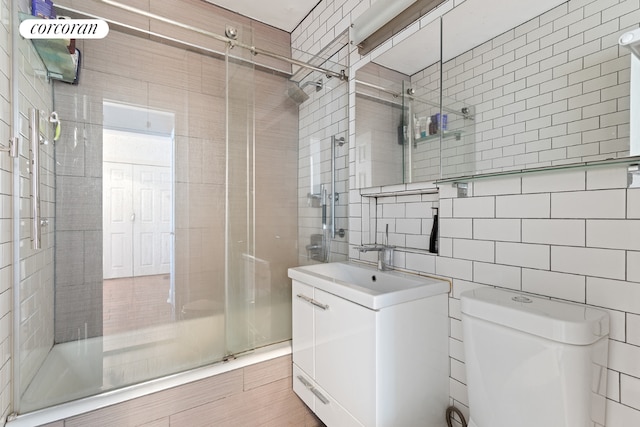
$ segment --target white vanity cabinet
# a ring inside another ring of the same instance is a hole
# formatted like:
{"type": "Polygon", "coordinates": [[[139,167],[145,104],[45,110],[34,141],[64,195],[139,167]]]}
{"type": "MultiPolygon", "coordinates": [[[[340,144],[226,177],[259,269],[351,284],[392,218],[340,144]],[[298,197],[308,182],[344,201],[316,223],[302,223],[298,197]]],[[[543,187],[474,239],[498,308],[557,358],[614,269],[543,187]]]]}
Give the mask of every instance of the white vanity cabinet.
{"type": "Polygon", "coordinates": [[[448,304],[447,299],[448,283],[438,294],[376,309],[369,308],[315,286],[293,278],[293,389],[328,427],[365,426],[391,426],[395,427],[434,426],[444,425],[445,413],[449,397],[448,338],[448,304]]]}

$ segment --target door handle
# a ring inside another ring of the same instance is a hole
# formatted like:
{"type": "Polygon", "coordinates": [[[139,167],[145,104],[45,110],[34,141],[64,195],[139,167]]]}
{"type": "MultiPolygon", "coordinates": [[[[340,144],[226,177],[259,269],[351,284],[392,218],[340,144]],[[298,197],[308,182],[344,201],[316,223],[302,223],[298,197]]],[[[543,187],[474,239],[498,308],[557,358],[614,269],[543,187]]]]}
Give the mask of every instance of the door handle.
{"type": "Polygon", "coordinates": [[[301,383],[319,399],[322,403],[326,405],[330,403],[329,399],[328,399],[319,391],[314,387],[312,383],[311,383],[302,376],[298,374],[297,378],[301,383]]]}
{"type": "Polygon", "coordinates": [[[135,221],[135,217],[136,217],[135,213],[132,213],[131,216],[131,222],[134,222],[135,221]]]}
{"type": "Polygon", "coordinates": [[[300,375],[298,375],[297,378],[307,389],[311,389],[313,387],[311,383],[302,376],[300,375]]]}
{"type": "Polygon", "coordinates": [[[323,310],[328,310],[330,306],[319,302],[314,299],[307,296],[303,294],[297,294],[297,297],[319,308],[323,310]]]}
{"type": "Polygon", "coordinates": [[[322,403],[326,405],[330,403],[330,401],[319,391],[315,388],[311,388],[310,390],[322,403]]]}

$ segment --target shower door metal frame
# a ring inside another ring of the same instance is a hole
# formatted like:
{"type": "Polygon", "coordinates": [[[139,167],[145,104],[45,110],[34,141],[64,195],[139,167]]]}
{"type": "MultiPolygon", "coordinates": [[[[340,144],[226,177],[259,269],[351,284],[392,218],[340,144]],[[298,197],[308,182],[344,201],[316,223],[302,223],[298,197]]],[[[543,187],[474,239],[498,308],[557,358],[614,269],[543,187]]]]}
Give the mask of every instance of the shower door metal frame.
{"type": "MultiPolygon", "coordinates": [[[[231,48],[238,47],[248,50],[253,56],[261,55],[276,59],[301,68],[322,73],[328,77],[334,77],[348,82],[348,76],[345,69],[338,72],[278,54],[265,49],[239,42],[233,39],[190,25],[111,0],[96,0],[102,3],[152,19],[156,20],[204,35],[225,43],[231,48]]],[[[87,18],[101,19],[107,22],[110,27],[114,27],[124,32],[131,32],[140,33],[163,39],[168,45],[177,45],[192,50],[204,52],[221,57],[226,57],[226,53],[170,37],[137,27],[83,12],[67,6],[56,5],[57,8],[69,14],[87,18]]],[[[238,56],[230,55],[236,60],[249,63],[275,72],[292,76],[292,73],[268,66],[258,64],[251,60],[238,56]]]]}

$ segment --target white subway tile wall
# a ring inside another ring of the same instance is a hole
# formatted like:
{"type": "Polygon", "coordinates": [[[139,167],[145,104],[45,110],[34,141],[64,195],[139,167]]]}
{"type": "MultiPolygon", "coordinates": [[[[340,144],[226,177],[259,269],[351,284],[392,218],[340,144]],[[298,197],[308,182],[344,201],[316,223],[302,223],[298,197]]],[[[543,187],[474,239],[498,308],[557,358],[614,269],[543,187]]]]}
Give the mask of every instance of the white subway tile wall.
{"type": "MultiPolygon", "coordinates": [[[[20,268],[19,298],[20,302],[20,337],[13,337],[14,345],[19,347],[20,360],[11,359],[12,363],[20,363],[20,384],[16,384],[22,393],[42,364],[47,354],[53,345],[54,319],[54,241],[53,232],[56,228],[54,159],[53,144],[40,145],[40,217],[49,221],[48,227],[42,229],[41,250],[32,250],[29,238],[23,239],[20,245],[19,255],[20,265],[12,268],[20,268]]],[[[18,102],[21,127],[19,131],[22,143],[19,150],[20,164],[25,165],[29,158],[29,147],[23,141],[29,141],[28,130],[29,109],[34,108],[49,114],[53,110],[52,87],[46,76],[44,67],[30,41],[19,37],[17,45],[19,52],[12,52],[14,62],[20,56],[18,75],[12,75],[11,79],[17,79],[20,87],[18,102]]],[[[30,218],[30,193],[28,187],[22,183],[20,191],[20,217],[23,223],[30,218]]],[[[46,139],[51,140],[50,127],[40,129],[46,139]]],[[[19,2],[19,10],[26,11],[25,2],[19,2]]],[[[10,65],[11,61],[7,65],[6,75],[11,75],[10,65]]],[[[13,253],[7,244],[6,254],[13,253]]],[[[23,236],[32,236],[28,230],[23,234],[21,230],[23,236]]],[[[5,262],[13,264],[13,260],[7,258],[5,262]]],[[[6,40],[10,43],[10,32],[6,40]]],[[[7,286],[14,282],[12,277],[7,286]]],[[[8,392],[7,399],[12,395],[8,392]]]]}
{"type": "MultiPolygon", "coordinates": [[[[419,257],[397,248],[395,266],[425,274],[434,273],[453,279],[454,288],[450,300],[451,334],[449,352],[451,359],[450,399],[468,415],[458,295],[465,290],[487,284],[600,307],[609,313],[611,325],[606,427],[640,426],[640,401],[638,397],[640,370],[640,318],[637,305],[640,298],[640,252],[634,240],[640,217],[640,190],[626,188],[626,170],[623,166],[596,169],[533,173],[519,176],[481,180],[470,183],[470,198],[458,199],[456,188],[447,183],[440,186],[440,229],[440,255],[421,253],[419,257]]],[[[445,90],[470,93],[465,102],[476,106],[480,152],[471,168],[477,172],[550,165],[620,156],[627,154],[629,129],[629,53],[616,45],[620,33],[640,26],[640,3],[636,0],[572,0],[480,46],[443,66],[445,90]]],[[[312,50],[321,48],[324,33],[335,34],[336,28],[328,28],[319,17],[324,10],[342,14],[343,19],[353,19],[369,7],[370,1],[323,0],[292,34],[293,45],[312,50]]],[[[351,175],[350,219],[357,218],[358,234],[352,233],[350,245],[365,244],[382,222],[398,224],[403,207],[391,208],[386,200],[382,211],[368,207],[382,202],[381,198],[361,198],[351,175]]],[[[351,64],[356,66],[369,60],[351,49],[351,64]]],[[[351,97],[350,128],[354,133],[355,107],[351,97]]],[[[431,230],[415,228],[415,236],[427,236],[431,230]]],[[[371,261],[352,249],[349,257],[371,261]]],[[[457,164],[452,157],[442,164],[457,164]]]]}
{"type": "MultiPolygon", "coordinates": [[[[329,229],[331,224],[329,196],[331,192],[331,137],[345,137],[346,144],[335,147],[336,163],[336,191],[339,195],[336,205],[336,229],[351,230],[348,217],[349,184],[349,167],[348,156],[351,145],[348,133],[348,83],[336,81],[330,82],[320,73],[315,72],[304,78],[304,82],[324,80],[324,87],[319,91],[308,91],[310,98],[299,105],[298,137],[299,141],[298,160],[298,254],[299,264],[303,265],[312,262],[311,253],[305,249],[312,243],[312,235],[321,235],[323,231],[321,199],[314,203],[310,197],[311,193],[321,198],[321,184],[325,185],[327,196],[325,200],[327,204],[326,212],[329,229]]],[[[329,259],[336,261],[346,259],[348,250],[347,237],[342,238],[337,235],[329,245],[329,259]]],[[[344,48],[332,58],[331,62],[344,65],[324,65],[337,71],[347,68],[348,60],[347,52],[344,48]]],[[[292,56],[300,55],[304,52],[294,51],[292,56]]],[[[331,37],[328,42],[334,41],[331,37]]]]}
{"type": "Polygon", "coordinates": [[[550,214],[550,194],[535,194],[530,196],[518,195],[500,196],[496,197],[496,218],[549,218],[550,214]]]}
{"type": "MultiPolygon", "coordinates": [[[[505,213],[506,200],[512,207],[544,205],[548,213],[548,200],[563,200],[561,219],[530,219],[526,209],[519,209],[520,218],[506,219],[477,218],[473,220],[473,241],[495,243],[495,263],[481,260],[487,253],[456,252],[455,245],[459,239],[454,239],[453,258],[443,264],[440,257],[452,255],[439,254],[436,265],[451,265],[462,257],[473,260],[473,276],[462,281],[454,278],[454,298],[458,297],[457,287],[469,288],[469,283],[490,285],[520,290],[554,298],[588,304],[608,310],[611,319],[609,379],[606,426],[621,426],[639,422],[640,417],[637,395],[638,368],[637,359],[640,355],[640,323],[638,315],[640,296],[640,253],[634,240],[640,227],[626,209],[627,196],[636,190],[616,189],[616,176],[627,169],[622,166],[603,169],[594,174],[585,171],[577,172],[563,172],[547,173],[550,181],[564,182],[566,178],[578,182],[588,176],[595,190],[585,191],[578,187],[573,191],[554,192],[501,196],[510,184],[495,189],[496,208],[496,218],[505,213]],[[598,202],[595,207],[584,201],[598,202]]],[[[465,405],[465,397],[459,383],[463,382],[457,363],[452,362],[452,381],[451,398],[465,405]]],[[[457,218],[455,207],[450,218],[442,218],[443,224],[454,224],[461,220],[466,221],[467,211],[462,211],[463,218],[457,218]]],[[[449,304],[452,318],[452,342],[459,340],[453,332],[459,315],[451,309],[455,304],[449,304]]],[[[486,251],[489,246],[477,245],[476,251],[486,251]]],[[[450,350],[450,356],[458,361],[462,360],[450,350]]],[[[443,268],[438,274],[453,273],[443,268]]],[[[482,200],[489,196],[484,191],[482,200]]],[[[453,207],[458,200],[453,197],[453,207]]],[[[506,216],[512,217],[515,211],[506,216]]]]}
{"type": "Polygon", "coordinates": [[[586,298],[585,293],[586,289],[585,280],[585,276],[553,272],[546,270],[542,270],[522,268],[522,290],[528,292],[581,303],[586,303],[586,298]]]}
{"type": "Polygon", "coordinates": [[[529,243],[551,244],[571,246],[585,246],[585,220],[566,220],[544,219],[522,219],[522,241],[529,243]]]}
{"type": "MultiPolygon", "coordinates": [[[[11,410],[12,372],[11,354],[12,348],[11,332],[12,328],[12,298],[11,283],[13,282],[12,249],[13,242],[11,230],[12,206],[12,162],[6,153],[0,153],[0,424],[3,424],[11,410]]],[[[11,15],[10,0],[1,0],[0,5],[0,85],[7,90],[0,91],[0,110],[8,113],[11,109],[9,88],[11,84],[10,54],[11,28],[9,24],[11,15]]],[[[0,134],[3,146],[11,134],[10,114],[3,114],[0,118],[0,134]]]]}

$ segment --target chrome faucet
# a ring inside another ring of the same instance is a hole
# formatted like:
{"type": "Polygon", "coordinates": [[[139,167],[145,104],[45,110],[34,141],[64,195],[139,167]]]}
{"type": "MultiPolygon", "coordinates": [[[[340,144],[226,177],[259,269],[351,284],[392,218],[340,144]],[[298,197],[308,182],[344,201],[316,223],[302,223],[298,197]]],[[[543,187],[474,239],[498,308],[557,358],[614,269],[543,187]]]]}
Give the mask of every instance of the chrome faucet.
{"type": "Polygon", "coordinates": [[[363,252],[378,251],[378,265],[377,263],[378,270],[385,271],[393,269],[393,256],[395,247],[386,245],[375,244],[365,245],[355,247],[358,251],[363,252]]]}
{"type": "Polygon", "coordinates": [[[356,247],[356,249],[363,253],[373,251],[378,251],[378,270],[384,271],[393,270],[393,258],[395,246],[388,245],[388,224],[386,224],[384,244],[372,244],[364,245],[356,247]]]}

